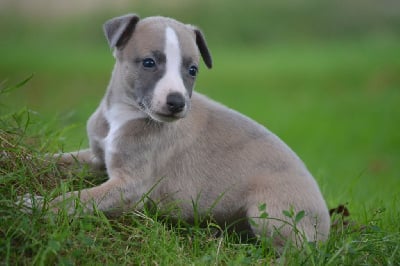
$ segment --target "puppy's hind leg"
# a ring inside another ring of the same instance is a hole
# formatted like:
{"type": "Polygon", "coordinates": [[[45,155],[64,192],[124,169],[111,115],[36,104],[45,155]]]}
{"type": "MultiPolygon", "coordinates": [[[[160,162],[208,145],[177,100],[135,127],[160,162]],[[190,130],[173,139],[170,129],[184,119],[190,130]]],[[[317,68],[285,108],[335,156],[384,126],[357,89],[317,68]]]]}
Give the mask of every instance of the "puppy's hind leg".
{"type": "Polygon", "coordinates": [[[258,237],[265,237],[271,241],[272,246],[278,248],[283,248],[288,241],[297,242],[296,235],[294,231],[291,223],[282,214],[282,212],[275,211],[267,207],[265,203],[258,203],[249,207],[247,211],[247,216],[252,232],[258,237]]]}
{"type": "Polygon", "coordinates": [[[282,251],[287,243],[299,248],[306,242],[316,242],[326,240],[329,230],[329,216],[325,215],[323,208],[316,208],[312,206],[307,206],[301,207],[302,204],[283,204],[278,201],[270,200],[266,200],[259,202],[254,202],[248,206],[247,215],[253,233],[257,236],[264,236],[270,239],[272,244],[278,251],[282,251]],[[270,202],[270,207],[266,202],[270,202]]]}

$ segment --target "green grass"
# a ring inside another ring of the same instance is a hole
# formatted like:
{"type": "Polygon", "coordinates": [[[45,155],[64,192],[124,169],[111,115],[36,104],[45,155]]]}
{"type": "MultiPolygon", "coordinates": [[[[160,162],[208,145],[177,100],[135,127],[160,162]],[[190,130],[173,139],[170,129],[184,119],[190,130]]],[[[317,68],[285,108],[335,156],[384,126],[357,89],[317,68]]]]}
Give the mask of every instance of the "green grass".
{"type": "Polygon", "coordinates": [[[106,217],[103,213],[85,214],[78,208],[77,214],[71,216],[62,211],[56,214],[46,210],[34,210],[32,214],[24,213],[16,203],[23,194],[28,193],[41,194],[48,200],[61,193],[75,189],[93,186],[102,182],[102,178],[94,175],[83,169],[72,172],[59,167],[53,162],[44,163],[43,152],[58,147],[57,138],[61,133],[55,130],[47,130],[48,123],[32,117],[28,109],[2,116],[0,135],[2,153],[0,159],[1,184],[0,189],[0,212],[2,219],[0,230],[0,254],[4,265],[25,264],[43,265],[56,264],[66,265],[77,264],[134,265],[141,264],[186,265],[190,264],[201,265],[219,264],[240,265],[263,265],[273,262],[284,265],[288,264],[325,265],[352,264],[395,265],[400,263],[398,222],[400,217],[397,201],[392,201],[389,211],[390,216],[385,215],[385,209],[366,209],[362,216],[358,215],[351,217],[348,225],[343,225],[340,216],[327,242],[316,245],[310,244],[299,250],[288,247],[277,262],[275,253],[267,239],[257,242],[242,241],[236,233],[228,232],[211,223],[201,227],[196,225],[188,226],[183,223],[167,223],[157,212],[137,211],[128,212],[118,217],[106,217]]]}
{"type": "MultiPolygon", "coordinates": [[[[351,225],[343,230],[334,229],[327,243],[297,251],[289,249],[281,258],[281,264],[332,265],[395,265],[400,264],[400,134],[400,47],[397,35],[400,16],[390,16],[380,4],[344,5],[332,2],[327,7],[312,1],[291,7],[292,1],[256,3],[250,0],[244,13],[241,2],[229,2],[231,8],[226,8],[226,2],[205,1],[200,4],[190,3],[179,7],[155,5],[153,0],[148,6],[142,4],[130,9],[143,15],[158,14],[170,15],[201,26],[207,37],[216,64],[212,70],[201,67],[196,89],[260,122],[278,135],[299,154],[316,178],[330,208],[346,202],[350,212],[351,225]]],[[[65,18],[48,24],[46,20],[3,13],[0,28],[3,37],[0,42],[0,88],[12,86],[34,73],[33,78],[21,88],[0,95],[0,263],[5,265],[24,264],[174,264],[178,265],[241,264],[267,264],[275,257],[267,242],[249,243],[239,240],[237,235],[219,231],[212,223],[204,228],[167,224],[154,213],[127,213],[118,218],[106,217],[100,213],[75,217],[38,211],[30,215],[21,212],[15,204],[19,196],[31,192],[50,198],[69,190],[92,186],[101,182],[103,177],[93,176],[84,169],[76,174],[60,170],[55,164],[45,165],[41,159],[45,152],[68,151],[86,147],[85,122],[98,104],[104,92],[111,73],[113,59],[100,28],[103,20],[127,10],[112,14],[65,18]]]]}

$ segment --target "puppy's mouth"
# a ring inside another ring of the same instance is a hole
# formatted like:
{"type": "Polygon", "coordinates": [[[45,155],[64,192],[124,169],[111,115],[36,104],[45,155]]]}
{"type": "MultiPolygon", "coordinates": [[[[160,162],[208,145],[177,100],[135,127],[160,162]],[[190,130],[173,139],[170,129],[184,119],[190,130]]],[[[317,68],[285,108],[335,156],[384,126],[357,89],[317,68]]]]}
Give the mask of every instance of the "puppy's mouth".
{"type": "Polygon", "coordinates": [[[181,112],[177,113],[166,113],[154,110],[151,110],[153,109],[147,107],[143,102],[139,103],[139,106],[142,112],[144,112],[150,118],[155,121],[160,122],[173,122],[183,118],[186,116],[187,111],[185,110],[181,112]]]}
{"type": "Polygon", "coordinates": [[[186,116],[186,112],[184,112],[176,114],[168,114],[157,112],[147,112],[148,115],[154,120],[160,122],[173,122],[185,117],[186,116]]]}

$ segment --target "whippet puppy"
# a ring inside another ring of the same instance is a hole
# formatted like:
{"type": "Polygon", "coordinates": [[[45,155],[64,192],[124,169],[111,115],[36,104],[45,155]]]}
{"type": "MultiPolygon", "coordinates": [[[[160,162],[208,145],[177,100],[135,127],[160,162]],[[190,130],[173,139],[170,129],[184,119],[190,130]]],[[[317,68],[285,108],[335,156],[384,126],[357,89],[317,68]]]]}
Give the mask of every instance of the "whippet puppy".
{"type": "MultiPolygon", "coordinates": [[[[67,199],[78,199],[89,212],[94,208],[106,212],[122,211],[133,207],[140,208],[139,202],[155,202],[161,210],[175,206],[170,215],[192,222],[195,215],[208,215],[218,223],[224,226],[239,224],[238,228],[248,227],[256,235],[271,235],[278,246],[286,239],[294,239],[294,228],[291,220],[283,211],[292,209],[295,213],[304,212],[304,216],[295,227],[304,234],[307,241],[325,240],[329,233],[330,219],[326,205],[316,182],[303,163],[291,149],[275,135],[259,124],[245,116],[193,91],[201,57],[208,68],[212,68],[212,59],[202,32],[194,26],[183,24],[170,18],[152,17],[141,19],[134,13],[108,20],[104,25],[105,35],[113,51],[116,62],[107,91],[99,106],[86,124],[90,143],[90,149],[60,155],[61,163],[72,164],[77,161],[98,168],[106,168],[109,180],[98,186],[68,193],[50,202],[50,207],[54,210],[67,199]]],[[[32,199],[26,199],[25,205],[32,205],[32,199]]],[[[75,205],[71,203],[68,208],[73,209],[75,205]]]]}

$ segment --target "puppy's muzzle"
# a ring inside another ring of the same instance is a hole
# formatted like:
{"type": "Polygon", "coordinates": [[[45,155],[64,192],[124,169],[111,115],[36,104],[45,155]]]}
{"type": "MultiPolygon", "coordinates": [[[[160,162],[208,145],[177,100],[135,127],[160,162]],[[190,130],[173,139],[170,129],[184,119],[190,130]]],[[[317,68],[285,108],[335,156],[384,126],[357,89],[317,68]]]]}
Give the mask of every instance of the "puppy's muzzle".
{"type": "Polygon", "coordinates": [[[187,112],[190,108],[190,100],[185,97],[185,96],[178,92],[172,92],[167,95],[162,105],[155,104],[152,108],[145,108],[147,114],[153,119],[157,121],[164,122],[172,122],[185,117],[187,112]]]}

